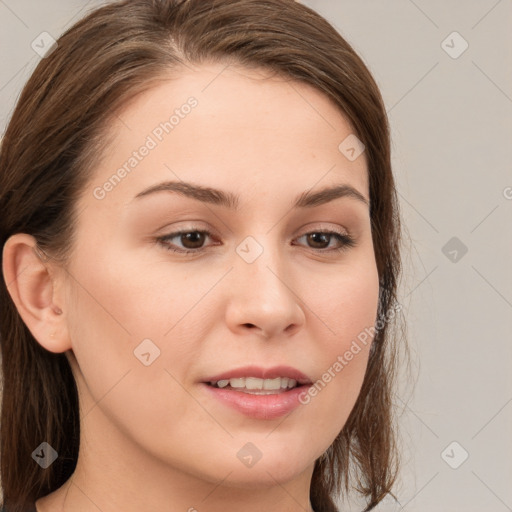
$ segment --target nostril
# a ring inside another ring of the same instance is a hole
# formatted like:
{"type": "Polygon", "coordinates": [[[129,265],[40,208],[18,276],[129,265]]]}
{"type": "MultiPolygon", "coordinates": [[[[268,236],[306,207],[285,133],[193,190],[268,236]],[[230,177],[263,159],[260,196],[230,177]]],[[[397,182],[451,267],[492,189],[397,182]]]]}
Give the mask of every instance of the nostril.
{"type": "Polygon", "coordinates": [[[268,339],[270,337],[269,334],[262,329],[259,328],[255,325],[251,323],[243,323],[245,324],[241,324],[245,327],[247,327],[251,329],[256,329],[260,330],[262,335],[266,338],[268,339]]]}

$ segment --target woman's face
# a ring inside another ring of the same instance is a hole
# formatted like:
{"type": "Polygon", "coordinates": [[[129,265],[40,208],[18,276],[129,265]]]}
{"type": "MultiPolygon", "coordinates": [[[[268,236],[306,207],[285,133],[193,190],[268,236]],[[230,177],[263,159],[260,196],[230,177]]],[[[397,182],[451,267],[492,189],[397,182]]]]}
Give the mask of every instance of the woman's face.
{"type": "Polygon", "coordinates": [[[264,77],[255,71],[233,66],[205,65],[186,71],[136,98],[120,113],[111,129],[115,137],[79,202],[76,238],[68,269],[63,307],[70,337],[71,358],[80,393],[83,437],[99,452],[131,464],[138,455],[206,481],[217,482],[226,476],[233,486],[252,486],[290,480],[308,472],[342,429],[358,396],[367,364],[371,338],[364,345],[356,337],[375,323],[378,303],[378,277],[370,228],[367,162],[353,138],[351,127],[329,99],[308,85],[264,77]],[[269,389],[287,384],[278,377],[296,377],[299,372],[309,383],[319,381],[317,393],[308,393],[308,385],[286,391],[269,389]],[[259,386],[262,382],[242,376],[266,378],[263,391],[237,390],[230,386],[259,386]],[[226,381],[237,378],[221,389],[207,383],[212,380],[226,381]],[[346,187],[335,193],[314,195],[330,187],[346,187]]]}

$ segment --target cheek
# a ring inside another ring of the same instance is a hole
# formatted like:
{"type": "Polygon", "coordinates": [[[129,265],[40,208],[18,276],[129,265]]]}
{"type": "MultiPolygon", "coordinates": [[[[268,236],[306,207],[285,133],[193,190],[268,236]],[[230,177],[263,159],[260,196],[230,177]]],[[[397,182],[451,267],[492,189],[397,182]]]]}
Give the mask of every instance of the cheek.
{"type": "MultiPolygon", "coordinates": [[[[99,251],[93,253],[81,252],[70,271],[73,277],[68,295],[69,325],[73,351],[87,386],[87,390],[95,401],[104,395],[127,373],[147,369],[141,361],[143,352],[135,354],[138,346],[145,340],[154,340],[154,346],[149,344],[150,355],[152,360],[161,348],[161,332],[170,326],[172,319],[169,315],[161,314],[165,301],[155,301],[153,290],[148,284],[144,271],[140,268],[136,269],[118,253],[115,258],[99,251]]],[[[140,377],[142,381],[148,377],[147,373],[140,377]]],[[[173,304],[168,304],[169,310],[173,304]]]]}
{"type": "Polygon", "coordinates": [[[77,292],[82,307],[78,312],[81,319],[85,318],[85,310],[92,313],[91,323],[97,323],[102,330],[107,323],[110,332],[116,331],[122,338],[127,336],[135,343],[146,338],[163,340],[181,329],[184,324],[191,328],[189,318],[204,305],[202,301],[219,280],[219,270],[207,268],[199,273],[186,265],[171,263],[164,251],[156,257],[150,251],[157,252],[153,247],[146,250],[130,255],[128,250],[125,256],[122,251],[92,256],[94,260],[94,269],[89,269],[85,263],[77,265],[76,274],[80,276],[80,285],[77,292]]]}
{"type": "MultiPolygon", "coordinates": [[[[195,318],[193,311],[179,322],[193,303],[196,291],[185,301],[183,283],[172,286],[173,276],[160,273],[160,280],[155,279],[156,270],[132,272],[133,266],[125,265],[117,258],[115,267],[103,264],[96,258],[96,272],[88,272],[75,266],[74,275],[80,276],[80,285],[75,283],[69,302],[73,305],[70,311],[70,332],[74,353],[79,366],[77,378],[85,418],[93,425],[103,425],[106,417],[134,439],[144,439],[145,446],[156,454],[161,446],[163,435],[168,436],[168,452],[180,460],[188,459],[193,451],[189,445],[181,446],[179,440],[187,439],[196,426],[206,425],[205,411],[184,389],[180,383],[186,381],[187,372],[197,356],[200,322],[189,320],[195,318]],[[178,417],[187,419],[182,422],[176,421],[178,417]]],[[[197,427],[199,436],[206,436],[208,432],[205,426],[203,432],[197,427]]],[[[118,449],[112,442],[112,451],[118,449]]]]}
{"type": "Polygon", "coordinates": [[[323,326],[322,336],[317,335],[317,339],[322,340],[329,354],[344,352],[349,348],[352,340],[367,329],[374,326],[377,317],[379,293],[379,280],[375,260],[369,257],[353,264],[328,273],[319,279],[315,279],[317,285],[313,287],[308,283],[303,283],[303,295],[313,315],[317,316],[320,321],[311,321],[312,325],[319,324],[323,326]]]}
{"type": "MultiPolygon", "coordinates": [[[[98,252],[94,254],[83,252],[70,271],[74,277],[68,299],[70,306],[70,331],[74,353],[80,368],[80,377],[86,385],[85,394],[90,394],[94,402],[105,396],[102,404],[110,403],[114,408],[114,395],[119,402],[119,414],[135,424],[140,419],[157,415],[164,411],[175,411],[178,406],[183,411],[190,406],[178,383],[187,381],[187,371],[200,356],[201,340],[207,339],[209,326],[200,319],[207,301],[201,300],[219,279],[215,272],[206,272],[199,278],[177,265],[173,268],[162,258],[147,265],[143,254],[137,262],[120,252],[113,254],[98,252]]],[[[198,411],[191,411],[192,416],[199,415],[198,411]]]]}
{"type": "Polygon", "coordinates": [[[334,437],[342,429],[359,395],[366,369],[378,310],[379,283],[376,265],[371,263],[352,267],[349,272],[341,272],[324,287],[319,286],[313,291],[309,290],[306,301],[314,313],[322,321],[317,321],[314,337],[318,348],[314,352],[318,358],[316,365],[322,372],[308,395],[303,396],[303,402],[317,409],[313,417],[319,418],[317,428],[321,429],[328,425],[334,437]]]}

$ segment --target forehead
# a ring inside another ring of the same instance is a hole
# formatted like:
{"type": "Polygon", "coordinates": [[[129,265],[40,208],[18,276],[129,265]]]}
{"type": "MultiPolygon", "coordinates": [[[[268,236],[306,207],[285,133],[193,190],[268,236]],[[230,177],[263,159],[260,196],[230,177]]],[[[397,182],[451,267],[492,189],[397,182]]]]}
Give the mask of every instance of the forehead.
{"type": "Polygon", "coordinates": [[[339,148],[341,142],[354,133],[351,125],[330,98],[310,85],[273,75],[267,71],[223,64],[206,64],[183,69],[136,97],[119,112],[109,128],[110,144],[90,185],[90,190],[106,183],[114,176],[114,186],[108,188],[109,199],[118,198],[124,205],[143,188],[162,180],[183,179],[243,193],[241,185],[254,192],[270,187],[280,191],[312,188],[321,179],[323,184],[350,182],[368,198],[366,161],[364,153],[354,161],[347,159],[339,148]]]}

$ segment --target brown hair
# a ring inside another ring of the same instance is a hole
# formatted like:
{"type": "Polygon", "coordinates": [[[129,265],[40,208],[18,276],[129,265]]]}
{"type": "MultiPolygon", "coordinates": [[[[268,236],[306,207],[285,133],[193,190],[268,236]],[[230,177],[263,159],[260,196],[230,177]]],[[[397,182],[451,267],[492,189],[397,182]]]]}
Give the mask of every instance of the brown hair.
{"type": "MultiPolygon", "coordinates": [[[[390,140],[387,116],[378,87],[362,60],[336,30],[312,9],[292,0],[129,0],[110,3],[90,13],[61,36],[56,49],[41,60],[25,86],[10,121],[0,149],[0,248],[15,232],[33,235],[42,251],[64,265],[72,247],[76,218],[75,205],[105,148],[109,122],[122,106],[184,64],[216,61],[263,69],[311,85],[331,98],[351,124],[359,139],[364,143],[368,165],[372,236],[380,283],[379,317],[397,306],[397,279],[401,270],[399,251],[400,222],[390,157],[390,140]]],[[[1,413],[0,467],[4,501],[14,512],[57,489],[73,474],[78,456],[80,424],[76,384],[65,354],[50,353],[38,344],[20,318],[4,281],[0,279],[0,327],[3,374],[3,397],[1,413]],[[31,461],[31,453],[45,440],[60,454],[48,470],[31,461]]],[[[356,480],[356,488],[366,499],[366,510],[371,510],[393,487],[399,469],[391,398],[396,367],[395,336],[389,335],[393,323],[387,322],[375,335],[362,388],[346,424],[326,453],[316,461],[310,491],[311,504],[316,511],[336,511],[335,501],[343,486],[348,494],[352,477],[356,480]]]]}

